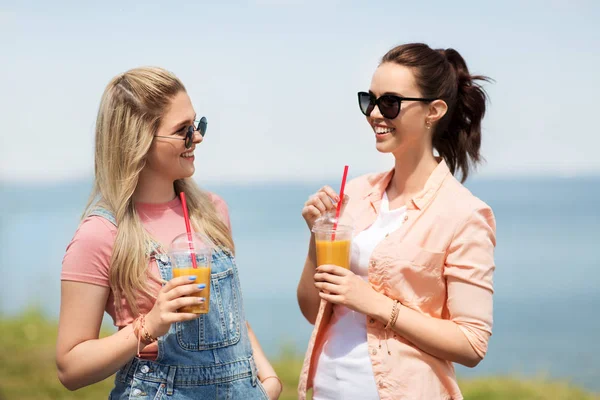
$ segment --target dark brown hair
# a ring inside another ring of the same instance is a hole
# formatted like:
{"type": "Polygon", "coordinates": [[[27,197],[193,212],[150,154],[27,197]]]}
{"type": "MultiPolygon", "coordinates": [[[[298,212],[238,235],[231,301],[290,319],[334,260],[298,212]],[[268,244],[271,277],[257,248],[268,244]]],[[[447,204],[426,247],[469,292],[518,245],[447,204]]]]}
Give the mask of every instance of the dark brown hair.
{"type": "Polygon", "coordinates": [[[465,61],[455,49],[432,49],[425,44],[419,43],[399,45],[392,49],[382,58],[381,63],[390,62],[412,68],[419,88],[423,97],[443,99],[447,104],[448,110],[444,117],[438,121],[433,134],[433,146],[445,160],[453,174],[460,169],[462,183],[467,179],[471,165],[476,166],[481,160],[480,152],[481,138],[481,122],[485,113],[486,103],[486,93],[476,80],[485,81],[491,81],[488,77],[470,74],[465,61]]]}

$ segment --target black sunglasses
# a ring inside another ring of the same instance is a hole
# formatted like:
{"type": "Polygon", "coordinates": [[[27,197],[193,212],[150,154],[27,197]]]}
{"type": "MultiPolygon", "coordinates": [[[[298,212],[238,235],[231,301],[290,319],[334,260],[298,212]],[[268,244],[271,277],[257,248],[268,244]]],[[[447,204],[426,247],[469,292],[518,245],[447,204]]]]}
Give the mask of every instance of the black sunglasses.
{"type": "Polygon", "coordinates": [[[387,94],[377,98],[372,94],[367,92],[358,92],[358,99],[361,112],[366,116],[370,116],[376,105],[379,109],[380,113],[387,119],[395,119],[400,113],[402,101],[415,101],[430,102],[436,100],[436,98],[419,98],[403,97],[387,94]]]}
{"type": "MultiPolygon", "coordinates": [[[[194,121],[194,125],[187,126],[186,133],[184,138],[169,136],[154,136],[156,137],[169,139],[184,140],[184,144],[186,149],[191,148],[193,143],[193,137],[195,132],[198,131],[203,138],[206,134],[207,126],[207,121],[206,117],[202,117],[199,121],[194,121]]],[[[184,128],[180,131],[182,131],[186,128],[184,128]]]]}

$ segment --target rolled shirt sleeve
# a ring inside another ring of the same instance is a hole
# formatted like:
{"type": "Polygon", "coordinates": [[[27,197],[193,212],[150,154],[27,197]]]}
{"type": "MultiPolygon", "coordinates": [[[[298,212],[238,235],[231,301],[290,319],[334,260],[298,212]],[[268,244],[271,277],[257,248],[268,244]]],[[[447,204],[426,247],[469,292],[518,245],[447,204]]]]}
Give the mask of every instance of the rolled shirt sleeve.
{"type": "Polygon", "coordinates": [[[473,212],[457,229],[448,250],[444,274],[448,289],[447,306],[450,320],[454,321],[460,328],[479,357],[483,359],[487,351],[489,339],[492,333],[493,319],[493,274],[495,269],[494,256],[496,224],[492,210],[487,206],[473,212]]]}

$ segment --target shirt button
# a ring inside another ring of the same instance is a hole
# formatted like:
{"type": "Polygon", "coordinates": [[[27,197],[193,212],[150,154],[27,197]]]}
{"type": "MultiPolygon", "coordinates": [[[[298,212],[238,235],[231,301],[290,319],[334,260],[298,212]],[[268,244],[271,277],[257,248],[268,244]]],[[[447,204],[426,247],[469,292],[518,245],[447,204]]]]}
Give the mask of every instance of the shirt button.
{"type": "Polygon", "coordinates": [[[145,374],[149,372],[149,367],[147,365],[143,365],[140,369],[141,372],[145,374]]]}
{"type": "Polygon", "coordinates": [[[373,324],[375,321],[372,317],[369,321],[369,323],[373,324]]]}
{"type": "Polygon", "coordinates": [[[408,219],[408,215],[405,215],[404,217],[404,221],[407,221],[408,219]]]}

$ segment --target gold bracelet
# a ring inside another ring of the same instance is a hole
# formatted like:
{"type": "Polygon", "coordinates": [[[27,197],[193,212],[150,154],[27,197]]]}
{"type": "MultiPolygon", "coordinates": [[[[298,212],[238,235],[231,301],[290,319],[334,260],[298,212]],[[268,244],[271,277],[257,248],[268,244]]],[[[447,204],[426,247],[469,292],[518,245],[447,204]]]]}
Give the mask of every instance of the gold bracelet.
{"type": "Polygon", "coordinates": [[[135,324],[137,321],[137,326],[134,330],[136,334],[140,341],[147,345],[157,341],[157,338],[151,336],[146,327],[145,322],[145,314],[141,314],[134,322],[135,324]]]}
{"type": "Polygon", "coordinates": [[[386,326],[385,327],[386,330],[393,326],[394,326],[395,323],[398,316],[399,309],[398,306],[399,303],[398,300],[394,300],[394,301],[390,317],[386,326]]]}
{"type": "Polygon", "coordinates": [[[392,329],[395,325],[399,315],[400,310],[400,306],[402,305],[399,301],[397,304],[396,312],[394,316],[393,315],[393,319],[391,322],[390,326],[392,329]]]}
{"type": "Polygon", "coordinates": [[[268,376],[261,380],[261,383],[264,383],[267,379],[272,378],[276,379],[279,383],[280,387],[280,393],[283,392],[283,385],[281,379],[274,375],[272,376],[268,376]]]}
{"type": "Polygon", "coordinates": [[[157,338],[154,337],[150,335],[145,326],[143,328],[144,339],[146,345],[153,343],[157,341],[157,338]]]}

